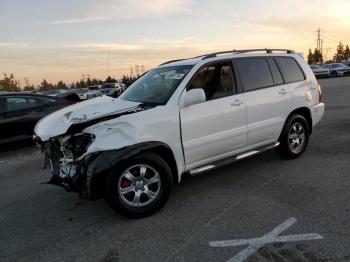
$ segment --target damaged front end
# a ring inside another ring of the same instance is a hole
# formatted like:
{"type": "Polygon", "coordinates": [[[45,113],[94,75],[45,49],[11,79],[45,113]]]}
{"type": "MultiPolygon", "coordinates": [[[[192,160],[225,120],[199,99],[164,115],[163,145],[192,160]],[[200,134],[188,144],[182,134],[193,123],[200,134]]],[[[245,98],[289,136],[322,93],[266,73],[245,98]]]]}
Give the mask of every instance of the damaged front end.
{"type": "Polygon", "coordinates": [[[125,117],[154,107],[135,102],[115,99],[104,96],[64,108],[49,115],[39,121],[35,128],[35,135],[34,140],[39,144],[45,154],[45,166],[50,166],[52,177],[48,183],[62,186],[68,191],[72,191],[80,193],[84,197],[94,198],[100,196],[100,191],[105,180],[105,175],[114,162],[109,162],[105,155],[120,156],[114,152],[133,143],[133,137],[135,137],[135,128],[125,117]]]}
{"type": "Polygon", "coordinates": [[[45,166],[49,165],[51,170],[52,176],[48,183],[63,186],[68,191],[83,193],[87,190],[86,185],[86,178],[87,158],[80,159],[86,152],[89,146],[95,138],[94,135],[85,133],[76,133],[78,134],[59,136],[48,140],[42,143],[42,146],[45,153],[45,166]]]}

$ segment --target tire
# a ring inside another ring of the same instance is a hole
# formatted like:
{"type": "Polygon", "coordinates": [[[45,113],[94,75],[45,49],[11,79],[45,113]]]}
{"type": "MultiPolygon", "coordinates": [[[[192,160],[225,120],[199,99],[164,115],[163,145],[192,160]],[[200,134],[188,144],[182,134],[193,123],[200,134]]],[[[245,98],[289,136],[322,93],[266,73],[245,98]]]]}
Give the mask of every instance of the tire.
{"type": "Polygon", "coordinates": [[[277,150],[282,157],[286,159],[294,159],[300,157],[305,151],[308,144],[310,131],[309,126],[307,121],[304,116],[296,114],[289,117],[286,122],[279,139],[280,144],[277,150]]]}
{"type": "Polygon", "coordinates": [[[133,218],[139,218],[148,216],[159,210],[167,201],[170,195],[172,186],[172,176],[170,168],[162,158],[155,154],[151,153],[144,153],[132,157],[120,163],[110,171],[109,178],[107,184],[107,199],[110,205],[122,215],[133,218]]]}
{"type": "Polygon", "coordinates": [[[331,73],[332,77],[337,77],[338,75],[336,71],[334,71],[331,73]]]}

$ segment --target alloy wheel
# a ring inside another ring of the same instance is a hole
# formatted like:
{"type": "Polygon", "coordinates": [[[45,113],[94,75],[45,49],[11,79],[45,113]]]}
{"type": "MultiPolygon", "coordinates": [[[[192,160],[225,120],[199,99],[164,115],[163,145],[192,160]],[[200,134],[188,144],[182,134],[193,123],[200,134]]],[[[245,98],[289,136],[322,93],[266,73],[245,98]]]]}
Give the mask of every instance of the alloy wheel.
{"type": "Polygon", "coordinates": [[[118,183],[118,193],[120,197],[124,203],[134,207],[140,207],[145,206],[151,203],[156,199],[159,194],[161,186],[161,181],[160,176],[156,169],[148,165],[144,164],[138,164],[130,167],[125,170],[120,177],[118,183]]]}

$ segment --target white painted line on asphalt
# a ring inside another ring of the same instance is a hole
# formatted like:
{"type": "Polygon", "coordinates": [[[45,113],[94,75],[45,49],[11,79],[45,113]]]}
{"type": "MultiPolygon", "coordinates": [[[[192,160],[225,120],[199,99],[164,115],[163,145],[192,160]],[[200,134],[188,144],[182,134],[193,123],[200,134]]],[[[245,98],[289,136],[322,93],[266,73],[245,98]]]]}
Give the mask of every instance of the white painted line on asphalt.
{"type": "Polygon", "coordinates": [[[256,252],[262,247],[267,244],[274,243],[280,243],[300,241],[320,240],[324,238],[317,233],[303,234],[294,235],[278,236],[283,232],[289,228],[298,221],[294,218],[289,218],[284,222],[276,227],[272,231],[260,238],[244,239],[233,240],[217,241],[212,241],[208,243],[212,247],[231,247],[248,245],[248,247],[227,261],[230,262],[239,262],[243,261],[256,252]]]}

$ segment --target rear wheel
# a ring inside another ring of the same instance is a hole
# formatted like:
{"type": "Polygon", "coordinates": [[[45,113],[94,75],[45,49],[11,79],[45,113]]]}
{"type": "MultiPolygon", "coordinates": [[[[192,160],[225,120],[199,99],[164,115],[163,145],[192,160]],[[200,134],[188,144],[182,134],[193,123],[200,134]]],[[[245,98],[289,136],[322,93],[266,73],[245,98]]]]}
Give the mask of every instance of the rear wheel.
{"type": "Polygon", "coordinates": [[[108,184],[108,193],[107,198],[112,207],[124,215],[131,217],[145,217],[159,210],[167,201],[171,192],[172,182],[172,177],[170,169],[166,162],[156,154],[150,153],[135,156],[122,163],[111,171],[108,184]]]}
{"type": "Polygon", "coordinates": [[[331,73],[332,77],[337,77],[338,75],[336,71],[334,71],[331,73]]]}
{"type": "Polygon", "coordinates": [[[281,145],[278,147],[278,151],[282,157],[289,159],[293,159],[298,157],[302,155],[306,148],[309,140],[309,126],[307,120],[301,115],[292,115],[287,121],[284,127],[279,140],[281,145]]]}

